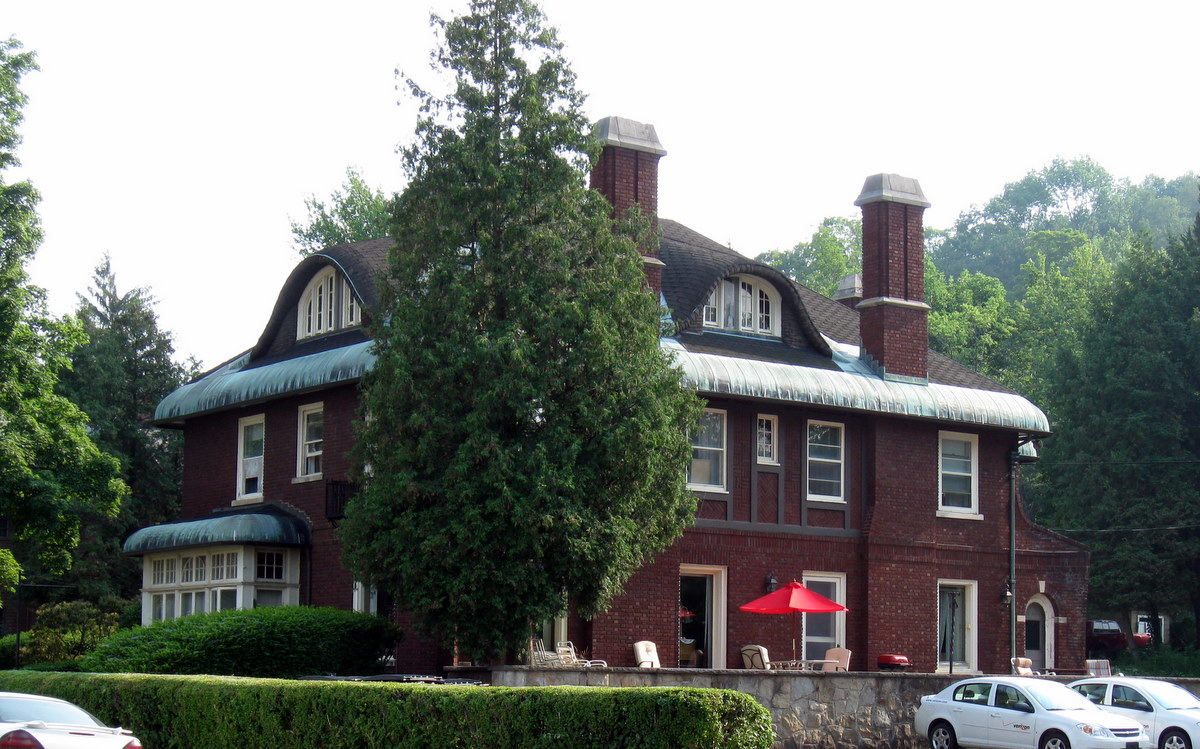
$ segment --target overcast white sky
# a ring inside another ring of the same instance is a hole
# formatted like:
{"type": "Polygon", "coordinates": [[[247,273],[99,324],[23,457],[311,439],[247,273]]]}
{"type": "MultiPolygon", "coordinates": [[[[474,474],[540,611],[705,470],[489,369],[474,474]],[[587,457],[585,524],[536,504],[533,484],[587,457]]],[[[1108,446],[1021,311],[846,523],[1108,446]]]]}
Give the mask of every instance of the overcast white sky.
{"type": "MultiPolygon", "coordinates": [[[[855,215],[854,201],[866,175],[890,171],[919,179],[930,202],[926,224],[945,228],[961,212],[1054,158],[1090,155],[1117,177],[1174,176],[1200,169],[1197,157],[1195,39],[1200,7],[1194,0],[986,2],[771,1],[545,0],[542,7],[565,43],[593,119],[615,114],[654,124],[668,154],[661,162],[660,213],[751,256],[807,240],[825,215],[855,215]]],[[[28,75],[22,170],[6,179],[29,176],[44,196],[39,212],[47,236],[30,271],[58,314],[70,312],[104,252],[110,253],[120,289],[147,286],[159,301],[160,325],[175,335],[177,351],[213,366],[254,344],[297,257],[288,219],[303,219],[306,195],[327,196],[342,183],[346,166],[359,166],[370,183],[391,192],[404,186],[395,147],[411,137],[416,110],[396,88],[396,67],[428,81],[429,10],[451,14],[466,3],[437,0],[135,2],[131,0],[0,0],[0,39],[14,35],[37,54],[43,71],[28,75]]]]}

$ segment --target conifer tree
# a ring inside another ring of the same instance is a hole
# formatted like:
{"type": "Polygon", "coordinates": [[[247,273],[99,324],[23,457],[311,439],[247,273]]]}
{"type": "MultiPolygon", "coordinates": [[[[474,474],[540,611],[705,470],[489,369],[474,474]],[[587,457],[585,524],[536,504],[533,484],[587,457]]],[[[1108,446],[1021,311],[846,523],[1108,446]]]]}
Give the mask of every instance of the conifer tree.
{"type": "Polygon", "coordinates": [[[586,617],[604,610],[634,571],[677,538],[694,519],[695,501],[685,485],[689,430],[699,416],[699,404],[658,346],[660,307],[645,287],[637,245],[649,222],[632,222],[616,234],[605,199],[583,186],[594,147],[572,74],[539,10],[526,0],[475,0],[466,15],[447,22],[434,18],[444,41],[432,54],[434,65],[452,74],[451,93],[439,98],[410,83],[424,105],[414,144],[404,152],[410,182],[396,204],[391,236],[399,238],[373,325],[377,361],[363,383],[364,418],[358,440],[365,489],[348,507],[342,531],[346,559],[357,578],[394,593],[399,607],[415,614],[421,631],[457,645],[470,658],[493,658],[524,649],[533,626],[565,612],[569,601],[586,617]]]}

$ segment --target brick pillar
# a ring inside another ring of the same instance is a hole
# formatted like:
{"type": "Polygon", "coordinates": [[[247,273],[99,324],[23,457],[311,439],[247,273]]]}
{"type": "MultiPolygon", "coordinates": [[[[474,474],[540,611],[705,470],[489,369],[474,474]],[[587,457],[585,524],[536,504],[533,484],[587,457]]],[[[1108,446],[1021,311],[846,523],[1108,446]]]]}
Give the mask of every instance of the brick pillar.
{"type": "MultiPolygon", "coordinates": [[[[657,229],[658,161],[666,153],[658,139],[653,126],[620,117],[609,117],[597,122],[593,132],[603,146],[601,155],[591,172],[590,187],[603,194],[612,206],[614,219],[620,219],[632,205],[638,205],[657,229]]],[[[651,246],[640,248],[644,258],[647,281],[656,296],[661,292],[662,261],[658,259],[658,247],[656,242],[651,246]]]]}
{"type": "Polygon", "coordinates": [[[917,180],[890,174],[878,174],[866,179],[862,193],[855,202],[863,211],[863,248],[862,301],[857,304],[860,315],[860,333],[863,356],[873,362],[883,375],[891,379],[927,381],[928,319],[929,306],[924,302],[924,268],[923,213],[928,206],[917,180]]]}

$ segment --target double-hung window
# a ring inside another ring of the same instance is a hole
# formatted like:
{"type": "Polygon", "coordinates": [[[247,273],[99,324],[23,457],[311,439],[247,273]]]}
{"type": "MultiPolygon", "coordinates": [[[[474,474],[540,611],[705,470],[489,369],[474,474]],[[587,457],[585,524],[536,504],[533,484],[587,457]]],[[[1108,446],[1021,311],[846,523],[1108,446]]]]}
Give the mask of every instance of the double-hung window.
{"type": "Polygon", "coordinates": [[[845,502],[844,481],[844,428],[841,424],[819,421],[808,421],[807,453],[807,492],[809,500],[839,502],[845,502]]]}
{"type": "Polygon", "coordinates": [[[979,517],[978,480],[978,435],[949,432],[939,432],[940,473],[938,515],[979,517]]]}
{"type": "Polygon", "coordinates": [[[687,481],[690,488],[702,490],[725,491],[726,411],[706,408],[692,434],[692,459],[689,465],[687,481]]]}
{"type": "Polygon", "coordinates": [[[778,416],[758,414],[756,424],[756,440],[757,462],[761,464],[779,465],[779,429],[778,416]]]}
{"type": "Polygon", "coordinates": [[[298,417],[298,442],[297,477],[319,477],[322,472],[323,440],[323,404],[317,403],[300,407],[298,417]]]}
{"type": "Polygon", "coordinates": [[[238,476],[237,499],[261,498],[263,493],[263,463],[265,440],[265,420],[262,414],[239,419],[238,476]]]}

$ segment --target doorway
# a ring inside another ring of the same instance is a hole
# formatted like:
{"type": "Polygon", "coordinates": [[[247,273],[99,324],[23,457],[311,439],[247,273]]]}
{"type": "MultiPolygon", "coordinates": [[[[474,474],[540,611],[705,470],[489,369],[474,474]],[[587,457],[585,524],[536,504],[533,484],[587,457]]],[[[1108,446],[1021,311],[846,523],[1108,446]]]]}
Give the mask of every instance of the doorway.
{"type": "Polygon", "coordinates": [[[694,565],[681,565],[680,572],[678,615],[679,629],[678,666],[682,668],[725,668],[725,568],[694,565]]]}
{"type": "Polygon", "coordinates": [[[1036,672],[1054,667],[1055,663],[1054,649],[1053,606],[1044,595],[1038,594],[1031,598],[1024,613],[1025,656],[1031,660],[1031,666],[1036,672]]]}

